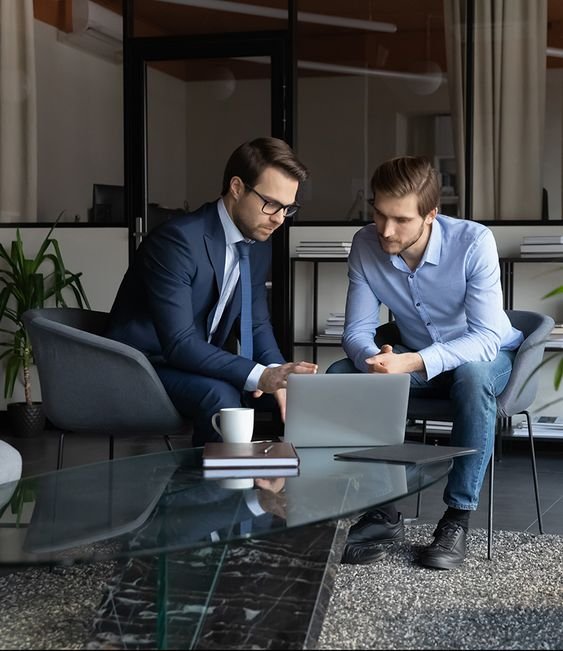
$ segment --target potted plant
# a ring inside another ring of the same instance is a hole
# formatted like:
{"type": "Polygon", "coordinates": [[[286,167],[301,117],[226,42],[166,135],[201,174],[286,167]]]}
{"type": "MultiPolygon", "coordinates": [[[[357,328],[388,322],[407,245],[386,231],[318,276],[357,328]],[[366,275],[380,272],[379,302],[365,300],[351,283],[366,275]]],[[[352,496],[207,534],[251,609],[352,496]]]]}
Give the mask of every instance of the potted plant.
{"type": "Polygon", "coordinates": [[[8,413],[14,432],[24,436],[36,434],[43,429],[45,420],[40,403],[33,403],[32,397],[30,368],[33,362],[31,342],[22,320],[23,313],[30,309],[44,307],[46,303],[58,306],[67,306],[63,292],[71,290],[78,307],[90,307],[80,280],[81,273],[74,273],[67,270],[62,258],[58,241],[50,237],[62,214],[61,213],[41,244],[34,258],[26,258],[19,228],[16,232],[16,240],[12,242],[9,251],[0,244],[0,320],[7,320],[13,324],[13,329],[5,328],[3,322],[0,333],[4,340],[0,342],[0,347],[5,349],[0,355],[0,359],[6,359],[4,391],[5,398],[12,398],[16,380],[22,370],[25,403],[16,402],[8,404],[8,413]]]}

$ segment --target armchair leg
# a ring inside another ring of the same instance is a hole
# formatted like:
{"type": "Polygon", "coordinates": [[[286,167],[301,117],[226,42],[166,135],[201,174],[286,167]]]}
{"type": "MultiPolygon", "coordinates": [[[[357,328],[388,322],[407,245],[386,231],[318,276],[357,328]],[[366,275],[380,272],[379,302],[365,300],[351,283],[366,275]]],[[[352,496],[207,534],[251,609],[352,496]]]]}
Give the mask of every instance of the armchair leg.
{"type": "Polygon", "coordinates": [[[110,435],[109,446],[109,459],[110,461],[114,459],[114,436],[112,435],[110,435]]]}
{"type": "Polygon", "coordinates": [[[168,435],[164,435],[164,439],[167,447],[169,451],[174,451],[170,438],[168,435]]]}
{"type": "Polygon", "coordinates": [[[530,453],[532,469],[536,504],[539,530],[540,534],[544,534],[540,501],[536,462],[534,441],[533,436],[533,431],[531,419],[529,412],[525,410],[524,414],[526,415],[530,445],[530,453]]]}
{"type": "Polygon", "coordinates": [[[495,453],[495,442],[493,442],[491,457],[489,465],[489,494],[488,517],[488,529],[487,552],[488,561],[492,559],[493,526],[494,491],[493,484],[494,486],[494,475],[495,453]]]}
{"type": "MultiPolygon", "coordinates": [[[[421,491],[418,491],[417,495],[416,512],[414,520],[417,520],[419,517],[421,505],[421,491]]],[[[427,421],[423,419],[422,430],[422,443],[426,445],[427,435],[427,421]]]]}
{"type": "Polygon", "coordinates": [[[61,470],[63,465],[64,443],[64,433],[62,430],[59,434],[58,450],[57,457],[57,466],[56,470],[61,470]]]}

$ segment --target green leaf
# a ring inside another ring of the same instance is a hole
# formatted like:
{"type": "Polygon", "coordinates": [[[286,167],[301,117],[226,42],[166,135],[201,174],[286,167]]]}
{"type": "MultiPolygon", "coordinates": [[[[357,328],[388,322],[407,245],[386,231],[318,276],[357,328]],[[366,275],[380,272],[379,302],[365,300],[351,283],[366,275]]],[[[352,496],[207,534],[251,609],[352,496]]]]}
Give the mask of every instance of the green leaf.
{"type": "Polygon", "coordinates": [[[563,293],[563,286],[561,286],[557,288],[544,295],[542,298],[544,299],[547,298],[563,293]]]}

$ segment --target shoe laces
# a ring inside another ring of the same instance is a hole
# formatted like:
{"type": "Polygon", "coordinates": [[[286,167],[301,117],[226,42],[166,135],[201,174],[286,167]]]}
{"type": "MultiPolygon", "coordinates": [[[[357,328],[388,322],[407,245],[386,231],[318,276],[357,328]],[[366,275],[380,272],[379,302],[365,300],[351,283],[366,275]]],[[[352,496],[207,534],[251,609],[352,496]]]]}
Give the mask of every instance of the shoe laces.
{"type": "Polygon", "coordinates": [[[442,548],[451,550],[457,541],[459,530],[463,528],[461,524],[449,521],[444,521],[439,523],[434,534],[435,537],[434,544],[442,548]]]}

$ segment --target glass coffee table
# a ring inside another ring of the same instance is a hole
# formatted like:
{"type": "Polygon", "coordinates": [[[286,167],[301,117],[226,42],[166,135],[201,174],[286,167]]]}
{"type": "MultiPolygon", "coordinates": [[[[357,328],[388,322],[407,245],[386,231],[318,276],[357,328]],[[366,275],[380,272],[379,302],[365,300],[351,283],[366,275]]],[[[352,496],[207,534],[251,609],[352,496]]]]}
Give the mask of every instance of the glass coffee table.
{"type": "Polygon", "coordinates": [[[315,642],[312,623],[319,614],[319,594],[325,593],[325,608],[351,517],[376,506],[395,501],[434,484],[450,471],[451,461],[420,465],[336,460],[333,455],[348,448],[298,448],[300,463],[297,476],[280,476],[270,467],[268,476],[256,469],[251,477],[207,478],[202,468],[202,448],[131,457],[71,468],[24,479],[12,485],[12,506],[25,497],[29,502],[17,527],[7,507],[0,523],[0,564],[22,566],[42,564],[67,566],[76,563],[118,560],[118,570],[100,611],[90,649],[110,642],[113,648],[133,648],[135,644],[155,648],[203,647],[243,648],[268,645],[274,648],[304,648],[315,642]],[[138,597],[124,599],[133,589],[138,597]],[[296,585],[300,596],[291,597],[296,585]]]}

